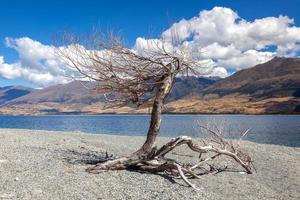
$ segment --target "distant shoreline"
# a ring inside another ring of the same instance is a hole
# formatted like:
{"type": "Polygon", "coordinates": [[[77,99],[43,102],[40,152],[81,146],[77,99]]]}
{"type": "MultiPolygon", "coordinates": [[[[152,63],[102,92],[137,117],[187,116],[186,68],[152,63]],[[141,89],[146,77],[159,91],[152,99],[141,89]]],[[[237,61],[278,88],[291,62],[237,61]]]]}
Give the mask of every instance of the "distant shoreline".
{"type": "MultiPolygon", "coordinates": [[[[98,116],[113,115],[121,115],[128,116],[132,115],[139,116],[150,116],[150,114],[144,113],[80,113],[76,114],[72,113],[57,113],[55,114],[0,114],[0,116],[95,116],[100,115],[98,116]]],[[[163,115],[208,115],[251,115],[256,116],[267,115],[265,116],[272,115],[279,115],[290,116],[288,115],[295,116],[300,116],[300,113],[256,113],[258,114],[250,113],[196,113],[198,112],[192,113],[188,113],[190,112],[184,113],[174,113],[166,112],[168,113],[163,113],[163,115]]]]}

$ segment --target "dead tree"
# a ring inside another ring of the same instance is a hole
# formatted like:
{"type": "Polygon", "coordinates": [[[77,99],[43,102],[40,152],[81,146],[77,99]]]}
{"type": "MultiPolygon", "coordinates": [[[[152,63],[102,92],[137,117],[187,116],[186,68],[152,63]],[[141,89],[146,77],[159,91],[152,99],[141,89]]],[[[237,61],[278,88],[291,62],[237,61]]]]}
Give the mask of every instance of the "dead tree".
{"type": "MultiPolygon", "coordinates": [[[[184,136],[172,139],[171,141],[159,148],[155,147],[155,142],[160,130],[163,105],[172,88],[175,77],[201,73],[205,67],[198,62],[193,60],[190,55],[184,49],[182,43],[169,45],[168,43],[161,40],[151,40],[147,42],[145,50],[141,52],[128,48],[124,45],[120,38],[112,34],[107,34],[99,33],[84,40],[69,35],[63,39],[64,45],[58,49],[58,54],[64,61],[69,66],[76,69],[83,78],[93,81],[96,91],[104,94],[110,104],[121,106],[131,103],[136,104],[138,107],[146,105],[152,105],[151,118],[146,140],[141,147],[130,155],[100,163],[86,170],[91,173],[98,173],[108,170],[117,170],[132,169],[141,170],[154,173],[164,172],[172,176],[180,176],[190,187],[197,188],[187,179],[191,177],[199,177],[199,169],[204,169],[203,164],[222,155],[229,156],[243,167],[246,173],[252,173],[251,162],[250,157],[235,149],[231,144],[227,142],[215,132],[213,132],[213,140],[202,145],[195,144],[190,137],[184,136]],[[165,156],[180,145],[185,145],[193,151],[199,153],[199,162],[194,164],[184,163],[177,160],[165,157],[165,156]],[[202,155],[208,153],[213,153],[213,155],[204,159],[202,155]]],[[[220,171],[220,168],[216,168],[210,165],[210,168],[200,172],[205,174],[220,171]]]]}

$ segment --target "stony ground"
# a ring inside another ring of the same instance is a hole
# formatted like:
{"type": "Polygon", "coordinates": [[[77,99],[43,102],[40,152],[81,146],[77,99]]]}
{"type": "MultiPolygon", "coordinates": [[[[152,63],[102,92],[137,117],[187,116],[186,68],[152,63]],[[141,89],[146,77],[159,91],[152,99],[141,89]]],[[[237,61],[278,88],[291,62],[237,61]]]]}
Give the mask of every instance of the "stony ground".
{"type": "MultiPolygon", "coordinates": [[[[300,199],[300,148],[295,148],[273,145],[268,145],[244,142],[244,147],[254,159],[257,173],[253,175],[245,175],[235,172],[225,172],[214,175],[208,175],[191,181],[199,187],[201,191],[196,191],[186,186],[182,180],[177,179],[171,180],[160,175],[149,174],[127,171],[112,171],[94,175],[85,172],[87,165],[80,162],[107,151],[115,155],[126,155],[143,143],[144,137],[111,136],[105,135],[93,135],[89,134],[9,129],[0,129],[0,199],[110,199],[283,199],[300,199]]],[[[169,138],[160,138],[159,144],[165,141],[169,138]]],[[[182,153],[188,153],[181,149],[182,153]]]]}

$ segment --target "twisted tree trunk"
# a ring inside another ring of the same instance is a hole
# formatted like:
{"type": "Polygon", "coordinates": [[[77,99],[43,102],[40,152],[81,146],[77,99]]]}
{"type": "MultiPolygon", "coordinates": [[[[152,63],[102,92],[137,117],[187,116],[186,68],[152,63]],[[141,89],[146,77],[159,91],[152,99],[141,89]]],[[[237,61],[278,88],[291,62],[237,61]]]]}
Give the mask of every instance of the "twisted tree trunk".
{"type": "Polygon", "coordinates": [[[153,104],[151,115],[151,119],[148,131],[146,140],[145,142],[139,151],[145,153],[150,153],[154,145],[156,139],[159,133],[161,125],[161,119],[163,103],[164,95],[163,91],[159,91],[153,104]]]}
{"type": "Polygon", "coordinates": [[[163,106],[165,98],[167,97],[171,89],[175,75],[176,74],[166,74],[162,79],[160,85],[158,88],[152,107],[150,124],[148,129],[147,136],[146,140],[142,147],[135,153],[140,154],[149,154],[153,149],[156,139],[159,134],[160,129],[161,125],[161,120],[163,106]]]}

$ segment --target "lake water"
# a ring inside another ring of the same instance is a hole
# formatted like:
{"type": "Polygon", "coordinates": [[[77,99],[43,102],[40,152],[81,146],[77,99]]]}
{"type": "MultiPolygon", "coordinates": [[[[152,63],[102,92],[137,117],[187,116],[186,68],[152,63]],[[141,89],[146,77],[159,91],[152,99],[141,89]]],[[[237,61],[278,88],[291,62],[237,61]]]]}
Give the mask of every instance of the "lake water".
{"type": "MultiPolygon", "coordinates": [[[[235,138],[248,129],[250,130],[245,139],[256,142],[263,143],[276,144],[289,146],[300,147],[300,115],[164,115],[161,130],[161,136],[177,136],[181,135],[198,136],[202,136],[207,135],[200,129],[198,124],[211,128],[217,127],[224,132],[225,137],[235,138]]],[[[9,128],[32,129],[44,130],[67,131],[78,131],[99,134],[134,135],[146,135],[150,117],[147,115],[97,115],[93,116],[75,115],[61,115],[57,116],[0,116],[0,128],[9,128]]]]}

